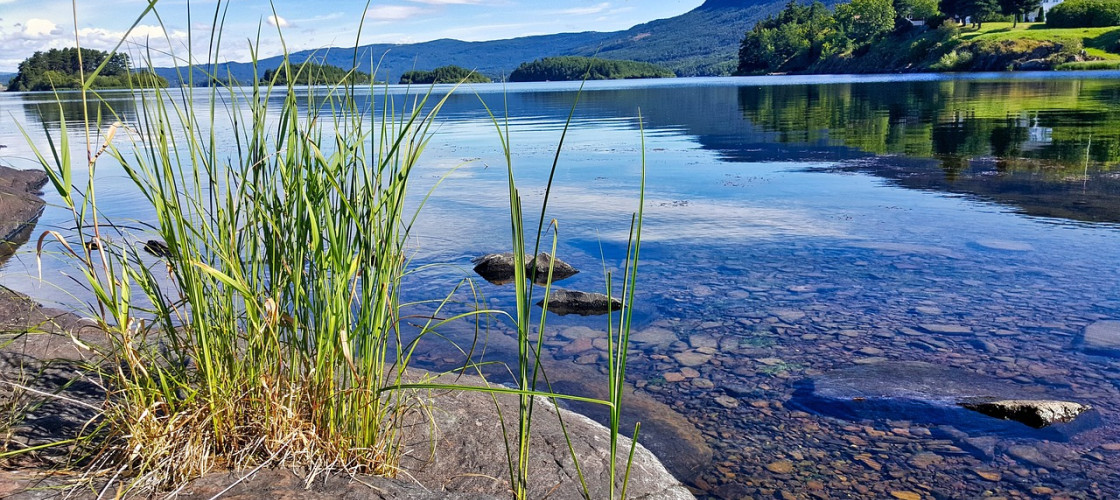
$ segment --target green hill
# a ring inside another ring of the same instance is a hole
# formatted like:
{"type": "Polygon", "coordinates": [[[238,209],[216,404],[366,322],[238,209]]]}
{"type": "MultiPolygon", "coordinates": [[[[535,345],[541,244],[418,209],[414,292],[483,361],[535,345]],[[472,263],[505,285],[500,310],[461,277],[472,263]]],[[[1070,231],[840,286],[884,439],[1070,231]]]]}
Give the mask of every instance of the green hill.
{"type": "MultiPolygon", "coordinates": [[[[739,43],[745,33],[758,21],[781,10],[788,0],[767,1],[747,0],[709,0],[698,8],[676,17],[653,21],[635,26],[623,32],[612,34],[599,42],[586,44],[572,54],[615,59],[649,62],[669,68],[679,76],[730,75],[736,68],[739,43]]],[[[824,3],[830,6],[840,1],[832,0],[824,3]]]]}
{"type": "MultiPolygon", "coordinates": [[[[736,68],[738,44],[744,33],[758,21],[781,10],[788,0],[708,0],[702,5],[682,15],[641,24],[624,31],[565,33],[476,42],[445,39],[413,44],[375,44],[358,47],[357,58],[360,71],[371,72],[377,66],[376,80],[397,81],[407,71],[432,69],[444,66],[461,66],[500,81],[523,63],[547,57],[575,55],[655,63],[669,69],[679,76],[728,75],[736,68]]],[[[348,68],[353,66],[355,52],[353,48],[332,48],[318,51],[302,51],[291,54],[292,61],[296,63],[311,59],[319,63],[348,68]]],[[[252,81],[253,69],[250,63],[229,63],[213,68],[223,80],[228,75],[240,82],[252,81]]],[[[277,67],[281,61],[280,56],[259,60],[260,71],[277,67]]],[[[159,74],[175,82],[179,80],[175,68],[160,68],[159,74]]],[[[200,69],[196,74],[196,82],[204,82],[208,79],[200,69]]],[[[827,0],[826,5],[833,5],[840,0],[827,0]]]]}

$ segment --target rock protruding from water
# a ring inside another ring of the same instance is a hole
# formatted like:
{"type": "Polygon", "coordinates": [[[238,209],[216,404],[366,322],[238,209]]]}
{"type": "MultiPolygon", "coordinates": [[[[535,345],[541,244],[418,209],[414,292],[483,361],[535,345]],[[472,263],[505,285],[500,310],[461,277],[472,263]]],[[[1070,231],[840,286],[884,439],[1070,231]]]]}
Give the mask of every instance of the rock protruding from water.
{"type": "MultiPolygon", "coordinates": [[[[583,316],[607,314],[622,307],[622,300],[599,293],[593,293],[569,290],[555,290],[550,293],[547,307],[549,311],[559,315],[576,314],[583,316]]],[[[545,302],[541,300],[536,305],[543,307],[545,302]]]]}
{"type": "Polygon", "coordinates": [[[159,258],[165,258],[170,256],[170,251],[168,245],[162,241],[153,239],[147,241],[144,245],[143,249],[150,254],[159,258]]]}
{"type": "MultiPolygon", "coordinates": [[[[513,282],[515,278],[515,260],[512,252],[500,253],[489,254],[474,258],[471,262],[476,265],[473,269],[476,273],[489,282],[496,285],[503,285],[513,282]]],[[[526,261],[530,260],[527,255],[526,261]]]]}
{"type": "MultiPolygon", "coordinates": [[[[501,285],[512,283],[515,278],[515,258],[512,252],[489,254],[474,258],[472,262],[476,266],[472,269],[487,281],[496,285],[501,285]]],[[[526,276],[532,278],[536,284],[544,285],[548,283],[549,266],[552,265],[552,282],[563,280],[580,272],[572,266],[561,260],[553,257],[546,252],[541,252],[536,258],[526,255],[524,259],[526,276]]]]}
{"type": "MultiPolygon", "coordinates": [[[[1020,426],[1001,423],[964,409],[969,409],[984,415],[1019,422],[1037,429],[1059,423],[1069,423],[1090,408],[1084,405],[1063,401],[1039,387],[1022,385],[967,370],[920,362],[883,362],[830,371],[808,381],[799,394],[804,406],[812,410],[845,418],[908,418],[943,423],[984,432],[1013,433],[1027,431],[1020,426]]],[[[1078,429],[1064,429],[1060,432],[1076,432],[1078,429]]]]}
{"type": "Polygon", "coordinates": [[[1101,320],[1088,325],[1085,329],[1081,344],[1081,348],[1086,351],[1092,353],[1110,355],[1115,356],[1120,355],[1120,321],[1114,320],[1101,320]]]}
{"type": "Polygon", "coordinates": [[[1066,423],[1071,422],[1081,414],[1092,407],[1074,402],[1047,400],[993,400],[987,401],[960,402],[963,407],[986,415],[1001,419],[1018,421],[1034,428],[1042,428],[1057,423],[1066,423]]]}
{"type": "Polygon", "coordinates": [[[554,282],[566,279],[580,272],[567,263],[555,258],[546,252],[542,252],[531,262],[526,262],[526,272],[527,276],[534,277],[534,270],[535,274],[534,283],[541,285],[548,284],[548,276],[550,264],[552,268],[552,281],[554,282]]]}

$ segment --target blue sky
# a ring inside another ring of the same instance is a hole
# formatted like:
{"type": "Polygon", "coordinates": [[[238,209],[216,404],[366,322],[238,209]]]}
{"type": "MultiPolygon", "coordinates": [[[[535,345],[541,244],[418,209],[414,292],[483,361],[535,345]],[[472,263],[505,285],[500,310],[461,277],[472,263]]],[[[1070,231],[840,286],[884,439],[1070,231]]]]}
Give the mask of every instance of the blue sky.
{"type": "MultiPolygon", "coordinates": [[[[703,0],[576,0],[564,1],[510,0],[373,0],[367,10],[365,1],[274,0],[236,0],[220,3],[228,10],[223,37],[222,59],[243,61],[249,59],[249,40],[261,29],[260,52],[267,57],[281,52],[278,24],[290,50],[353,46],[362,16],[366,19],[361,35],[361,43],[409,43],[444,38],[478,41],[563,32],[620,30],[647,21],[678,15],[699,6],[703,0]]],[[[106,50],[118,42],[147,6],[146,0],[78,0],[75,5],[69,0],[0,0],[0,72],[15,72],[19,62],[37,50],[74,46],[76,33],[83,46],[106,50]]],[[[205,53],[217,1],[160,0],[155,6],[160,18],[150,14],[142,19],[131,35],[133,56],[146,38],[154,52],[152,60],[158,67],[172,64],[170,52],[185,58],[188,33],[199,53],[205,53]]]]}

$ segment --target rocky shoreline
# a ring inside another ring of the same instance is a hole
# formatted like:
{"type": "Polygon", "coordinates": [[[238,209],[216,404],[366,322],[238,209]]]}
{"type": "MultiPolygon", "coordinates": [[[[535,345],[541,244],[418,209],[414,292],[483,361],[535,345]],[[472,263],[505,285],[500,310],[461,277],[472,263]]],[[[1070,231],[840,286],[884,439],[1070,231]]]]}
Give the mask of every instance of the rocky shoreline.
{"type": "MultiPolygon", "coordinates": [[[[484,499],[509,497],[509,483],[505,444],[500,438],[498,411],[508,419],[518,411],[515,398],[498,398],[497,405],[490,396],[479,392],[447,391],[417,394],[425,411],[413,411],[398,478],[361,477],[334,477],[318,480],[307,490],[299,470],[259,470],[247,477],[245,472],[212,473],[189,484],[175,498],[212,498],[217,494],[239,498],[351,498],[484,499]]],[[[0,381],[17,383],[95,406],[105,397],[97,385],[80,379],[78,363],[86,356],[69,336],[95,343],[100,331],[87,322],[67,312],[42,307],[26,296],[0,287],[0,381]]],[[[609,430],[587,417],[551,405],[543,399],[534,417],[531,498],[578,499],[583,497],[556,411],[562,415],[593,499],[607,496],[609,430]]],[[[0,259],[10,254],[27,240],[45,204],[37,194],[48,178],[42,173],[0,167],[0,232],[5,238],[0,259]]],[[[59,489],[74,475],[53,474],[56,463],[65,457],[66,450],[20,456],[0,465],[0,497],[12,499],[94,498],[96,491],[59,489]]],[[[35,446],[70,437],[95,416],[93,409],[51,398],[42,406],[31,411],[6,434],[4,446],[35,446]]],[[[694,495],[670,474],[653,453],[639,444],[634,455],[628,494],[631,498],[692,499],[694,495]]],[[[10,412],[29,399],[26,392],[0,383],[0,407],[10,412]]],[[[457,384],[483,384],[481,378],[466,376],[453,380],[457,384]]],[[[619,438],[624,460],[631,441],[619,438]]]]}
{"type": "Polygon", "coordinates": [[[7,257],[20,245],[26,242],[44,206],[44,201],[39,195],[41,189],[49,180],[42,171],[20,170],[0,166],[0,259],[7,257]]]}

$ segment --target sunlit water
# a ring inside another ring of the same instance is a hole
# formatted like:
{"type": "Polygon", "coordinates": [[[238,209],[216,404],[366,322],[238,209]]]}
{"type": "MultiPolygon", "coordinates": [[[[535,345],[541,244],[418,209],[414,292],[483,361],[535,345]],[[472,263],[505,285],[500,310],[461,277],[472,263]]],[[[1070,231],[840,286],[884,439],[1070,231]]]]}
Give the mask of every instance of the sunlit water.
{"type": "MultiPolygon", "coordinates": [[[[562,150],[547,217],[558,220],[559,256],[583,271],[558,286],[588,291],[605,290],[605,269],[618,273],[638,199],[644,125],[646,201],[635,331],[669,331],[674,338],[655,347],[639,343],[629,366],[630,381],[693,422],[716,456],[688,481],[711,496],[886,497],[897,491],[938,498],[1064,494],[1071,497],[1114,498],[1120,482],[1120,360],[1081,351],[1078,338],[1093,321],[1120,318],[1120,227],[1120,75],[1049,75],[981,76],[964,79],[913,77],[699,79],[592,83],[583,91],[562,150]],[[1090,424],[1058,433],[1012,428],[993,431],[942,417],[907,414],[834,415],[799,400],[798,391],[824,371],[880,361],[923,361],[983,373],[1094,406],[1090,424]],[[712,355],[695,367],[683,367],[672,355],[686,352],[712,355]],[[957,333],[933,333],[928,325],[952,325],[957,333]]],[[[412,279],[409,299],[441,297],[470,272],[470,257],[509,249],[506,170],[496,129],[479,98],[508,120],[515,172],[527,212],[535,217],[576,84],[528,84],[463,88],[449,99],[419,172],[416,195],[455,168],[434,194],[414,228],[414,263],[451,263],[412,279]]],[[[0,162],[32,168],[31,152],[14,123],[26,126],[40,146],[43,126],[57,134],[59,114],[51,96],[2,94],[0,106],[0,162]]],[[[40,284],[31,244],[4,265],[0,282],[48,303],[77,307],[63,262],[48,256],[40,284]]],[[[104,163],[98,177],[100,207],[119,221],[147,221],[151,216],[120,169],[104,163]]],[[[595,367],[603,364],[595,349],[575,348],[561,333],[575,325],[605,329],[604,317],[550,316],[546,343],[558,360],[595,367]]],[[[49,205],[35,230],[68,229],[69,216],[48,191],[49,205]]],[[[479,281],[480,300],[494,307],[511,307],[512,291],[479,281]]],[[[107,95],[116,111],[135,122],[138,106],[129,96],[107,95]]],[[[435,345],[422,362],[435,368],[460,362],[435,345]]],[[[493,341],[489,359],[509,359],[508,343],[493,341]]],[[[468,327],[447,330],[456,341],[469,341],[468,327]]],[[[497,326],[490,336],[508,335],[508,326],[497,326]]]]}

